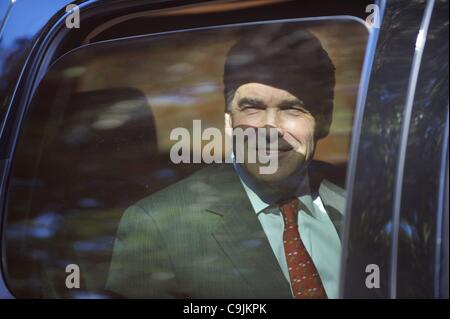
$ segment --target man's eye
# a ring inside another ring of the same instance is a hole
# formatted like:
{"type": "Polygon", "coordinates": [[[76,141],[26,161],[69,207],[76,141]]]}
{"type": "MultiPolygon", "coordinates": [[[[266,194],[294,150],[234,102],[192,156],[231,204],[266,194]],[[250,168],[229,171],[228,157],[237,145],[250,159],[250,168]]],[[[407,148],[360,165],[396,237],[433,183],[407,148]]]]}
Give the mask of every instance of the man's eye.
{"type": "Polygon", "coordinates": [[[308,113],[305,110],[297,108],[289,108],[284,110],[287,114],[296,116],[308,113]]]}
{"type": "Polygon", "coordinates": [[[244,111],[250,113],[254,113],[260,111],[261,109],[257,107],[253,106],[245,106],[241,109],[244,111]]]}

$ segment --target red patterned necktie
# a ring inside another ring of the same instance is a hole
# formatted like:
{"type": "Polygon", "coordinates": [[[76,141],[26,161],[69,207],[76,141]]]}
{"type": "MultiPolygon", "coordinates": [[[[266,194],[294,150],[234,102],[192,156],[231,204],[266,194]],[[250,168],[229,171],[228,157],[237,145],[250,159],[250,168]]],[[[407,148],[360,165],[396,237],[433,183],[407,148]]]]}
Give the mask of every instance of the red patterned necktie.
{"type": "Polygon", "coordinates": [[[294,298],[299,298],[322,299],[327,298],[326,293],[324,289],[319,275],[313,262],[301,240],[298,227],[298,212],[301,204],[298,198],[293,198],[286,202],[282,202],[279,207],[282,213],[285,225],[283,235],[284,250],[285,252],[290,278],[294,298]]]}

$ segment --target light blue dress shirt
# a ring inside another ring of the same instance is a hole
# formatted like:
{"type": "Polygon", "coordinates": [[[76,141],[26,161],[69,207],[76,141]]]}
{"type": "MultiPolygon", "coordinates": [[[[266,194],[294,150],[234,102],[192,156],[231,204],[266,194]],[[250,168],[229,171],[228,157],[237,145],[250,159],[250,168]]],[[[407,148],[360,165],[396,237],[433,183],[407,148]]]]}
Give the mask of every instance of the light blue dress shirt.
{"type": "MultiPolygon", "coordinates": [[[[298,215],[298,226],[301,239],[305,247],[312,259],[321,279],[328,298],[333,299],[338,297],[340,267],[341,243],[336,230],[324,207],[320,197],[313,199],[309,191],[302,191],[303,195],[298,197],[300,201],[304,204],[298,215]]],[[[276,258],[285,277],[290,283],[290,280],[283,243],[284,222],[280,211],[277,206],[271,206],[262,200],[245,182],[245,176],[236,164],[234,165],[246,193],[266,235],[276,258]]],[[[309,186],[308,175],[301,185],[309,190],[309,186]]]]}

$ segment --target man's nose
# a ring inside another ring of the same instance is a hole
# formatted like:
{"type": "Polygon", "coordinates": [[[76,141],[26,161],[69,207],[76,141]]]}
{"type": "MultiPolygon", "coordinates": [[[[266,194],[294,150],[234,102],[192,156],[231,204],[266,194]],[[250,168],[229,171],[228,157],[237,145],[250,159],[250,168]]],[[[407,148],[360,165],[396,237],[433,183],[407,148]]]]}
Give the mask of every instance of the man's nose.
{"type": "Polygon", "coordinates": [[[275,110],[267,110],[266,113],[265,121],[264,126],[266,128],[273,128],[277,129],[278,133],[278,137],[283,137],[284,133],[278,114],[279,113],[275,110]]]}

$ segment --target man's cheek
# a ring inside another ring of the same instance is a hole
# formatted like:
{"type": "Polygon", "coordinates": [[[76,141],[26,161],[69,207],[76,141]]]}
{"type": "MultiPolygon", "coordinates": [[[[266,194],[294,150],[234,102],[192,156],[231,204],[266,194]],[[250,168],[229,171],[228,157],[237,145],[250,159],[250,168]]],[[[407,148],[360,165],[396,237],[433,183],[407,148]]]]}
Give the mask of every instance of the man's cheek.
{"type": "Polygon", "coordinates": [[[286,131],[282,138],[291,145],[294,149],[297,148],[298,144],[298,142],[290,132],[286,131]]]}
{"type": "Polygon", "coordinates": [[[303,155],[307,158],[311,157],[314,152],[314,148],[315,144],[314,143],[314,139],[305,137],[307,138],[302,139],[299,144],[297,148],[296,147],[296,152],[297,152],[303,155]]]}
{"type": "Polygon", "coordinates": [[[287,131],[283,137],[283,139],[291,145],[296,152],[303,154],[305,154],[306,149],[305,145],[299,137],[293,137],[295,136],[288,132],[287,131]]]}

